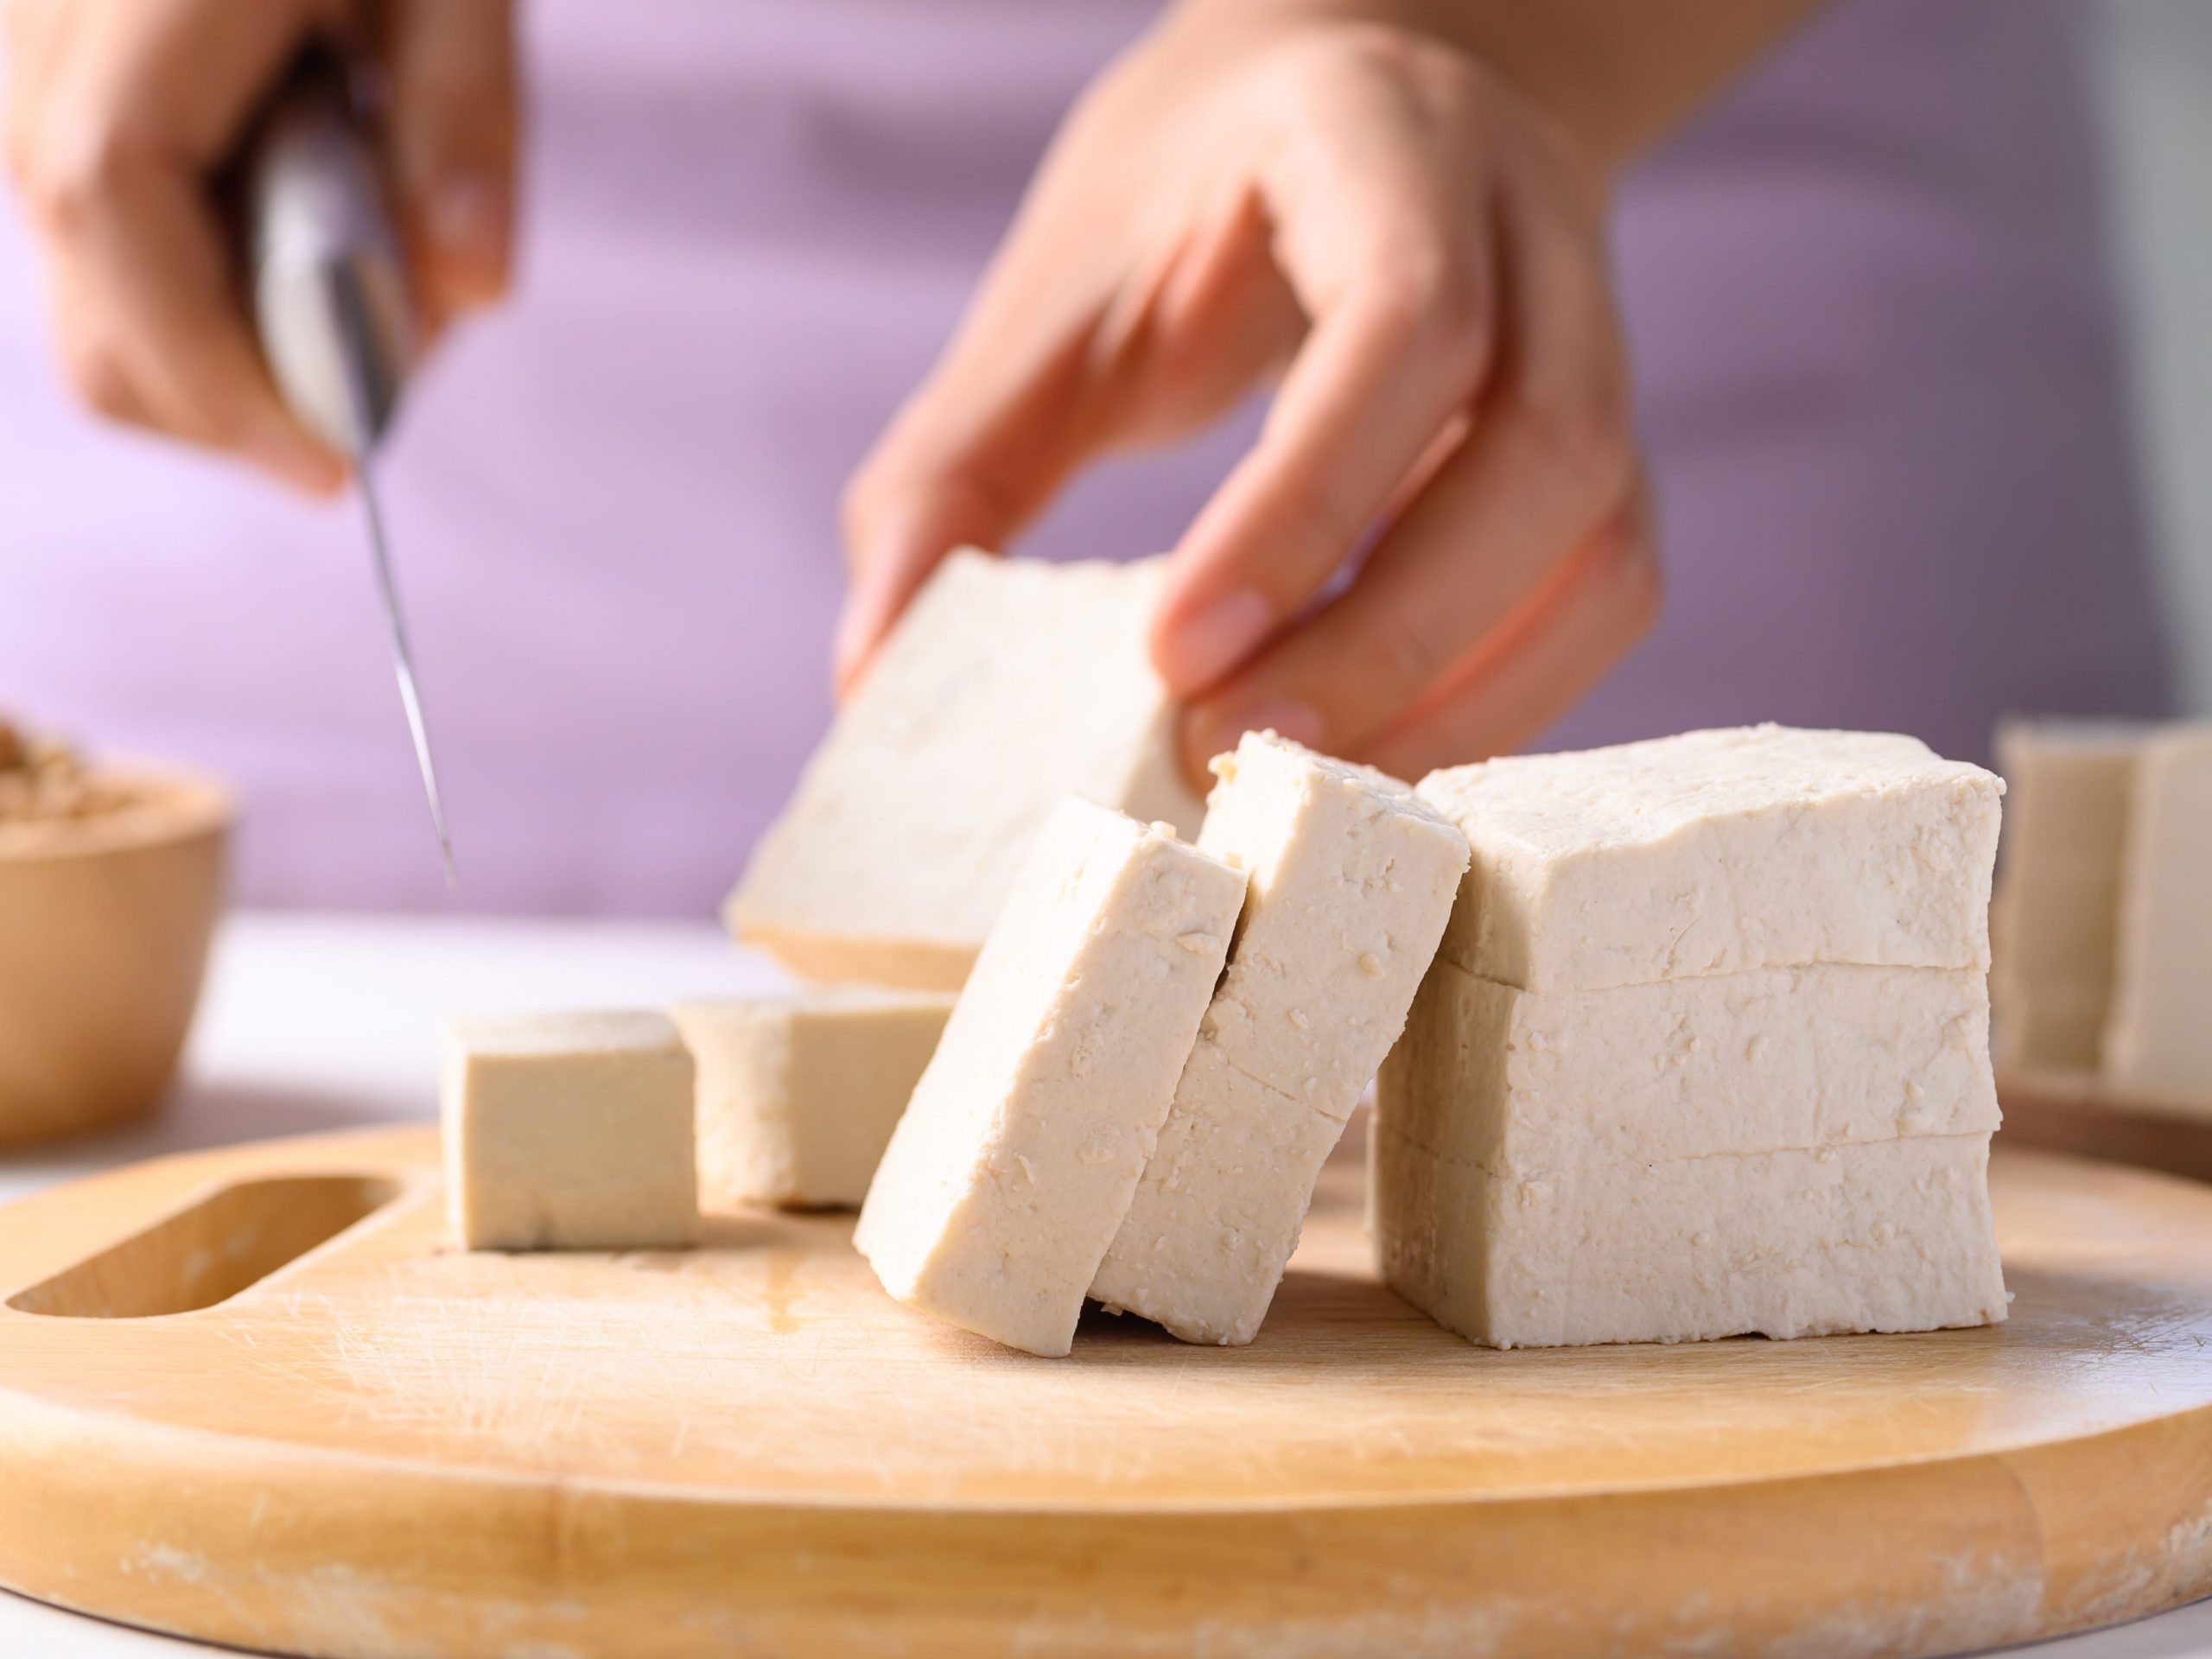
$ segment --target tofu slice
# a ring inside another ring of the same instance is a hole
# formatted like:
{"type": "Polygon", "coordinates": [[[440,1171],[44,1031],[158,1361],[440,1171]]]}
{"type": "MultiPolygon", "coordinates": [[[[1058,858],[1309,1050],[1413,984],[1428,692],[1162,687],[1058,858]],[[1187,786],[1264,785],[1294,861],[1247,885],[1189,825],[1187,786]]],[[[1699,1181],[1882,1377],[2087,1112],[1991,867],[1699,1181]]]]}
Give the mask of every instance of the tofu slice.
{"type": "Polygon", "coordinates": [[[1999,726],[1995,750],[2008,790],[1993,913],[1993,995],[1997,1005],[1997,1055],[1999,1066],[2094,1071],[2100,1061],[2114,974],[2123,851],[2138,754],[2153,728],[2133,722],[2011,720],[1999,726]]]}
{"type": "Polygon", "coordinates": [[[1988,1051],[1989,1007],[1984,976],[1974,970],[1817,964],[1592,990],[1528,992],[1478,979],[1441,960],[1430,971],[1377,1087],[1377,1119],[1435,1153],[1517,1177],[1556,1178],[1592,1157],[1653,1161],[1994,1131],[2001,1120],[1988,1051]]]}
{"type": "Polygon", "coordinates": [[[1297,1243],[1320,1167],[1400,1029],[1440,936],[1469,854],[1464,836],[1395,779],[1325,758],[1268,733],[1247,734],[1233,754],[1220,757],[1198,848],[1249,872],[1250,881],[1225,976],[1210,1006],[1154,1154],[1090,1293],[1111,1309],[1141,1313],[1192,1343],[1248,1344],[1257,1332],[1297,1243]]]}
{"type": "Polygon", "coordinates": [[[1148,664],[1145,639],[1161,562],[1054,565],[965,550],[950,555],[920,591],[801,777],[792,799],[760,842],[725,914],[734,931],[808,978],[958,989],[1040,824],[1069,792],[1192,835],[1202,810],[1176,768],[1171,699],[1148,664]]]}
{"type": "Polygon", "coordinates": [[[448,1023],[442,1090],[448,1213],[454,1233],[467,1249],[654,1249],[694,1243],[699,1227],[693,1135],[693,1064],[671,1020],[658,1013],[615,1013],[467,1018],[448,1023]]]}
{"type": "Polygon", "coordinates": [[[1085,1294],[1130,1203],[1217,982],[1245,893],[1245,873],[1175,839],[1166,824],[1143,825],[1084,799],[1066,799],[1040,831],[890,1143],[862,1209],[855,1242],[894,1299],[1011,1347],[1048,1357],[1067,1355],[1085,1294]]]}
{"type": "Polygon", "coordinates": [[[711,1207],[750,1203],[807,1207],[856,1207],[863,1199],[891,1134],[940,1038],[955,999],[954,994],[854,986],[810,988],[778,995],[678,1003],[670,1013],[697,1067],[696,1115],[702,1199],[711,1207]]]}
{"type": "Polygon", "coordinates": [[[2212,723],[2173,728],[2146,741],[2140,753],[2131,804],[2112,1012],[2104,1043],[2105,1075],[2122,1091],[2212,1111],[2212,723]]]}
{"type": "Polygon", "coordinates": [[[1682,1342],[1757,1332],[1777,1338],[1969,1326],[2001,1322],[2008,1311],[1986,1191],[1987,1135],[1927,1136],[1817,1149],[1716,1155],[1658,1163],[1597,1154],[1544,1179],[1503,1174],[1428,1151],[1378,1121],[1369,1153],[1378,1262],[1391,1287],[1446,1326],[1484,1344],[1502,1348],[1642,1341],[1682,1342]]]}
{"type": "Polygon", "coordinates": [[[1693,734],[1582,753],[1515,757],[1431,773],[1419,792],[1467,833],[1474,854],[1441,953],[1475,976],[1525,989],[1597,988],[1780,964],[1824,963],[1987,969],[1987,910],[2003,784],[1982,768],[1940,759],[1911,737],[1768,726],[1693,734]]]}

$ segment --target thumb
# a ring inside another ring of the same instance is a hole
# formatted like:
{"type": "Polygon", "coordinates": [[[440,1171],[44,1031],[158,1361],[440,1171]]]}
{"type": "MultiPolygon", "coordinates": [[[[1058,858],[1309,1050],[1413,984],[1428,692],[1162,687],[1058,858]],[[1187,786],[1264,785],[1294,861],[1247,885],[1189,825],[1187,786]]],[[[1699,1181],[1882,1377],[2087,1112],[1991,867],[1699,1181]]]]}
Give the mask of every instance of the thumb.
{"type": "Polygon", "coordinates": [[[912,595],[948,553],[964,544],[996,551],[1042,508],[1079,458],[1085,337],[1079,328],[1039,330],[989,287],[946,359],[901,410],[846,488],[842,513],[851,586],[835,641],[835,678],[841,696],[849,692],[912,595]]]}
{"type": "Polygon", "coordinates": [[[386,46],[391,80],[391,130],[395,190],[418,294],[432,332],[459,314],[502,297],[508,287],[513,245],[519,96],[512,0],[392,0],[386,46]]]}

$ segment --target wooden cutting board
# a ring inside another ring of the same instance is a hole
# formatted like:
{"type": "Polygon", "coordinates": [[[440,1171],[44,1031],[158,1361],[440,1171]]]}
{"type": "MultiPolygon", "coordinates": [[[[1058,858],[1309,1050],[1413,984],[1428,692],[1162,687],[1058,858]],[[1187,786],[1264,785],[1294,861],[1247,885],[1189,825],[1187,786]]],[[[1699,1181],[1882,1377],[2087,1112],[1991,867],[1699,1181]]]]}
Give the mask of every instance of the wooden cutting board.
{"type": "Polygon", "coordinates": [[[728,1216],[691,1255],[471,1256],[453,1251],[442,1223],[432,1134],[405,1131],[269,1144],[134,1167],[0,1212],[0,1581],[40,1598],[140,1624],[253,1647],[336,1656],[1216,1655],[1952,1652],[2134,1618],[2212,1591],[2212,1189],[2036,1152],[1999,1156],[1994,1185],[2015,1310],[2005,1328],[1916,1336],[1492,1353],[1439,1330],[1372,1280],[1352,1165],[1332,1166],[1301,1252],[1260,1342],[1241,1351],[1187,1348],[1135,1321],[1089,1319],[1069,1361],[1026,1357],[919,1319],[880,1296],[836,1217],[728,1216]]]}
{"type": "Polygon", "coordinates": [[[2212,1101],[2158,1101],[2126,1096],[2089,1073],[2022,1070],[1998,1078],[2008,1145],[2076,1154],[2212,1181],[2212,1101]]]}

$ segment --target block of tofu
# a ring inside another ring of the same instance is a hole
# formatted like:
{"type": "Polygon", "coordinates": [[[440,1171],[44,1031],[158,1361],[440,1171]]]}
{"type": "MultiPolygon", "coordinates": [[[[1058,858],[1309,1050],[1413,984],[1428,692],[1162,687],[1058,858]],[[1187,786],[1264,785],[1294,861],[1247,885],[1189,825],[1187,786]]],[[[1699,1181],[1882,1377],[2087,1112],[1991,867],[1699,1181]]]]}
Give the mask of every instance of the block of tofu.
{"type": "Polygon", "coordinates": [[[469,1249],[653,1249],[689,1246],[699,1232],[693,1129],[694,1067],[672,1022],[657,1013],[467,1017],[448,1023],[441,1090],[448,1212],[457,1238],[469,1249]]]}
{"type": "Polygon", "coordinates": [[[1103,1304],[1151,1318],[1189,1342],[1249,1343],[1258,1330],[1297,1241],[1321,1165],[1402,1026],[1415,989],[1434,952],[1469,855],[1464,836],[1394,779],[1319,756],[1271,734],[1247,734],[1233,754],[1220,757],[1198,847],[1249,872],[1249,884],[1225,975],[1210,1005],[1152,1158],[1091,1288],[1103,1304]]]}
{"type": "Polygon", "coordinates": [[[670,1013],[696,1065],[698,1159],[702,1199],[710,1206],[756,1203],[807,1207],[857,1206],[862,1200],[894,1127],[938,1040],[955,1000],[952,993],[837,985],[757,997],[680,1002],[670,1013]]]}
{"type": "Polygon", "coordinates": [[[1705,1157],[1655,1164],[1596,1154],[1547,1179],[1502,1174],[1425,1149],[1378,1121],[1369,1153],[1379,1267],[1392,1287],[1448,1328],[1492,1347],[1701,1340],[1751,1332],[1779,1337],[1970,1326],[2003,1321],[2007,1306],[1986,1191],[1987,1135],[1926,1136],[1816,1149],[1705,1157]]]}
{"type": "Polygon", "coordinates": [[[2212,722],[2172,728],[2145,741],[2138,761],[2124,862],[2120,934],[2111,1014],[2104,1045],[2105,1075],[2122,1091],[2212,1111],[2212,722]]]}
{"type": "Polygon", "coordinates": [[[1039,826],[1069,792],[1193,835],[1202,810],[1176,770],[1171,700],[1147,664],[1145,638],[1160,562],[1054,565],[963,550],[948,558],[919,592],[804,772],[786,809],[761,840],[725,912],[733,930],[808,978],[957,989],[963,982],[1039,826]]]}
{"type": "Polygon", "coordinates": [[[2008,880],[2013,874],[2117,882],[2122,855],[2137,755],[2158,728],[2149,722],[2014,718],[1999,722],[1993,742],[1997,765],[2007,785],[1999,876],[2008,880]]]}
{"type": "Polygon", "coordinates": [[[2099,1065],[2114,969],[2122,859],[2137,755],[2152,728],[2133,722],[2010,720],[1999,726],[1995,746],[2007,793],[1992,918],[1992,991],[1997,1005],[1996,1042],[2002,1066],[2094,1071],[2099,1065]]]}
{"type": "Polygon", "coordinates": [[[1987,907],[2003,785],[1992,772],[1936,757],[1915,738],[1875,734],[1798,730],[1772,726],[1702,732],[1581,753],[1508,758],[1431,773],[1419,792],[1465,831],[1474,853],[1441,954],[1478,976],[1529,989],[1595,988],[1767,966],[1826,963],[1987,969],[1987,907]]]}
{"type": "Polygon", "coordinates": [[[1056,809],[1039,835],[889,1145],[861,1211],[855,1242],[893,1298],[1008,1346],[1049,1357],[1068,1354],[1084,1298],[1131,1201],[1214,989],[1244,897],[1246,874],[1176,839],[1166,824],[1144,825],[1073,797],[1056,809]]]}
{"type": "Polygon", "coordinates": [[[1478,979],[1441,961],[1429,973],[1378,1085],[1377,1119],[1436,1154],[1516,1178],[1556,1179],[1592,1157],[1650,1161],[1809,1149],[1921,1135],[1989,1135],[2001,1122],[1988,1052],[1989,1007],[1983,976],[1974,970],[1821,964],[1662,982],[1593,991],[1527,992],[1478,979]]]}

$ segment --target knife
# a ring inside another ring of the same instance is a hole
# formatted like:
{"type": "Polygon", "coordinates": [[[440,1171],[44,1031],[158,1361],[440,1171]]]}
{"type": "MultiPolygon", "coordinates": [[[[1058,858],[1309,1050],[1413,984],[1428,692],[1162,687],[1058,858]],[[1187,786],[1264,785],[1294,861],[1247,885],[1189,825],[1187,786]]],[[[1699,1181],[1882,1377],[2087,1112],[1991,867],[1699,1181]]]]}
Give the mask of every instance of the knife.
{"type": "Polygon", "coordinates": [[[344,62],[319,48],[302,57],[258,129],[245,164],[245,202],[251,306],[263,351],[280,391],[302,423],[349,460],[363,509],[397,684],[449,888],[456,883],[453,855],[375,480],[375,459],[397,402],[412,350],[414,327],[404,266],[376,162],[344,62]]]}

